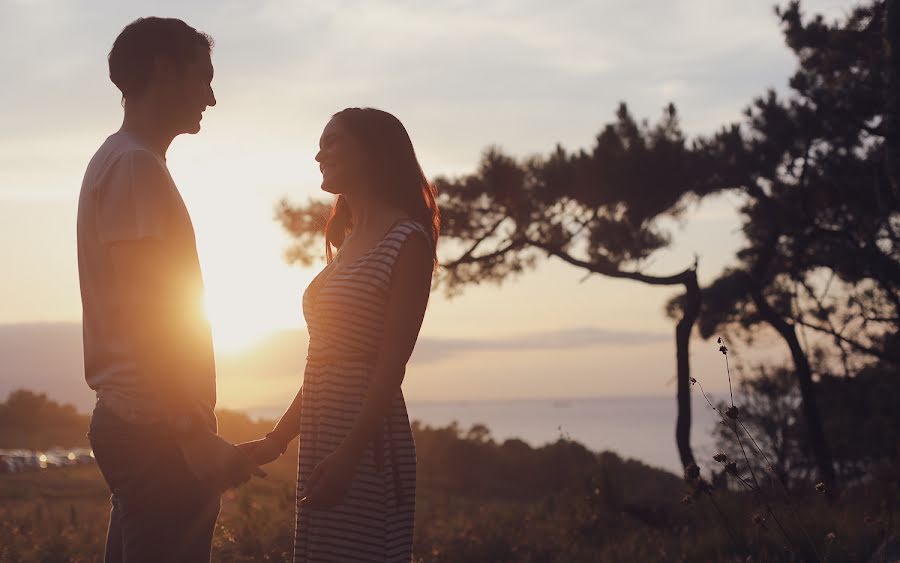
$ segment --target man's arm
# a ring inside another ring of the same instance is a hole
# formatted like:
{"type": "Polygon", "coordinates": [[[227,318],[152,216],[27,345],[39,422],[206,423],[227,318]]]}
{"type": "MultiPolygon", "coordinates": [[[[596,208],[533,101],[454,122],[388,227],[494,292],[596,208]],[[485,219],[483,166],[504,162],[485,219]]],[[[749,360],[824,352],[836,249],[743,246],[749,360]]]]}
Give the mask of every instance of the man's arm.
{"type": "Polygon", "coordinates": [[[129,351],[147,385],[155,389],[163,407],[173,416],[193,413],[189,390],[197,368],[189,352],[196,352],[197,335],[204,321],[200,302],[202,287],[191,287],[200,283],[192,273],[180,249],[173,246],[176,211],[173,201],[171,181],[163,163],[148,150],[134,150],[122,154],[112,163],[96,195],[96,231],[99,240],[110,253],[113,269],[109,287],[116,293],[111,297],[117,308],[118,322],[130,347],[129,351]]]}
{"type": "Polygon", "coordinates": [[[118,163],[106,192],[100,194],[98,204],[98,235],[109,251],[114,277],[110,285],[120,326],[139,374],[153,391],[170,425],[177,431],[174,437],[186,463],[200,483],[220,491],[247,480],[251,474],[264,475],[242,452],[210,431],[201,415],[196,378],[205,376],[200,370],[213,369],[209,327],[202,309],[202,282],[198,275],[195,255],[171,244],[171,202],[167,175],[159,162],[151,154],[142,151],[126,156],[118,163]]]}
{"type": "Polygon", "coordinates": [[[191,292],[184,287],[185,280],[160,239],[145,238],[139,240],[114,242],[109,247],[116,278],[117,297],[123,326],[139,371],[149,385],[156,391],[165,411],[173,420],[188,416],[195,426],[202,427],[202,422],[196,419],[196,405],[190,391],[190,380],[193,376],[192,346],[198,342],[197,333],[205,328],[200,303],[192,303],[191,292]]]}

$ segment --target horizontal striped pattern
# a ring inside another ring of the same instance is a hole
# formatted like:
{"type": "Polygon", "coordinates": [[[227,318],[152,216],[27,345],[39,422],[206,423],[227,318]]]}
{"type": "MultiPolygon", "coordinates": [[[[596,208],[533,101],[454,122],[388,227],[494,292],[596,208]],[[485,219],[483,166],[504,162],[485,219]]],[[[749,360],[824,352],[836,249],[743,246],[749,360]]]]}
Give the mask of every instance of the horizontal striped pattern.
{"type": "MultiPolygon", "coordinates": [[[[312,282],[303,295],[303,309],[310,335],[309,352],[302,389],[297,493],[298,497],[315,465],[336,448],[351,429],[364,403],[377,353],[382,338],[393,265],[405,240],[415,232],[429,238],[428,232],[414,220],[401,220],[368,252],[336,271],[334,263],[326,267],[312,282]]],[[[411,559],[414,519],[416,467],[415,445],[402,392],[398,390],[387,416],[362,455],[349,491],[341,504],[326,511],[297,506],[294,554],[294,562],[351,562],[408,563],[411,559]]]]}

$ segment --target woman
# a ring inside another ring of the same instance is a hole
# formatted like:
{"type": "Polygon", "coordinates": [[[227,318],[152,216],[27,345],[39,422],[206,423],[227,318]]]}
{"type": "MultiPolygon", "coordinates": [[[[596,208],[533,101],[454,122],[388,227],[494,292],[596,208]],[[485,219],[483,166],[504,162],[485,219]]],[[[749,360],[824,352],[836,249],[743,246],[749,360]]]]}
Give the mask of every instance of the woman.
{"type": "Polygon", "coordinates": [[[415,498],[415,446],[400,385],[424,315],[436,261],[436,246],[440,224],[434,189],[424,176],[405,128],[393,115],[376,109],[348,108],[334,115],[323,131],[317,157],[323,177],[321,189],[338,195],[325,228],[327,265],[310,284],[303,295],[303,310],[311,337],[302,388],[274,429],[264,438],[241,446],[260,466],[283,454],[289,441],[299,434],[299,461],[294,561],[411,561],[415,498]],[[332,258],[332,246],[339,250],[332,258]]]}

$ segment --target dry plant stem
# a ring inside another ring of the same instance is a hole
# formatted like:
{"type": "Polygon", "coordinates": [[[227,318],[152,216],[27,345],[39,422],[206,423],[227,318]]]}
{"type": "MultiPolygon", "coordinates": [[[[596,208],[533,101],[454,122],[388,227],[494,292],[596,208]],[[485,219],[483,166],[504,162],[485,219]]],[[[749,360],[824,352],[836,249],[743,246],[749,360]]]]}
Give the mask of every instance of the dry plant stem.
{"type": "MultiPolygon", "coordinates": [[[[755,487],[753,486],[735,472],[735,476],[756,494],[765,506],[768,512],[772,517],[788,545],[793,546],[795,542],[791,538],[778,518],[773,506],[763,493],[762,489],[756,477],[741,440],[736,424],[731,427],[740,446],[743,455],[753,480],[755,487]]],[[[819,559],[815,546],[810,541],[817,560],[819,559]]],[[[793,552],[793,548],[788,547],[793,552]]]]}
{"type": "Polygon", "coordinates": [[[730,536],[735,547],[739,551],[741,551],[740,547],[741,545],[729,521],[715,500],[711,492],[707,492],[707,495],[715,509],[719,515],[730,536]]]}
{"type": "Polygon", "coordinates": [[[729,390],[731,401],[731,406],[733,407],[735,406],[734,401],[731,378],[730,369],[727,352],[722,352],[725,357],[727,376],[728,376],[729,390]]]}
{"type": "Polygon", "coordinates": [[[796,510],[785,483],[781,479],[779,475],[775,472],[772,464],[765,453],[760,447],[752,435],[743,424],[740,420],[738,422],[755,447],[757,452],[761,455],[770,471],[781,487],[786,504],[804,536],[815,552],[816,550],[815,545],[804,526],[800,517],[796,510]]]}
{"type": "MultiPolygon", "coordinates": [[[[743,455],[758,490],[758,493],[789,543],[793,544],[776,516],[773,508],[763,495],[751,463],[743,445],[738,428],[738,423],[753,444],[757,451],[765,461],[769,469],[784,491],[785,501],[800,529],[812,549],[817,560],[821,559],[815,544],[807,532],[794,508],[786,487],[774,471],[771,462],[739,418],[735,418],[734,423],[731,427],[737,439],[743,455]]],[[[725,357],[726,369],[728,378],[731,406],[735,408],[733,393],[733,389],[727,350],[724,340],[718,338],[722,345],[720,349],[725,357]]],[[[702,387],[698,382],[702,393],[708,404],[722,417],[722,413],[712,405],[702,387]]]]}
{"type": "MultiPolygon", "coordinates": [[[[754,482],[758,488],[760,487],[754,471],[744,448],[737,425],[739,424],[750,439],[769,467],[772,466],[765,454],[739,418],[735,418],[735,423],[732,428],[740,446],[742,453],[747,464],[754,482]]],[[[786,487],[782,484],[785,494],[786,503],[789,507],[801,530],[812,548],[817,559],[820,559],[817,549],[802,524],[790,501],[786,487]]],[[[731,398],[731,406],[735,408],[733,393],[731,376],[727,350],[723,342],[723,355],[725,356],[726,370],[728,376],[729,390],[731,398]]],[[[773,509],[766,500],[767,508],[781,528],[773,509]]],[[[780,480],[772,469],[775,480],[780,483],[780,480]]]]}
{"type": "MultiPolygon", "coordinates": [[[[731,426],[741,446],[741,450],[753,478],[755,486],[736,473],[735,474],[739,481],[745,485],[750,490],[756,494],[765,506],[768,512],[776,523],[779,530],[787,543],[787,548],[792,552],[796,551],[791,547],[795,544],[778,518],[773,508],[762,492],[742,444],[735,426],[731,426]]],[[[718,413],[724,424],[728,425],[728,421],[718,408],[713,405],[698,380],[694,379],[699,387],[704,398],[713,410],[718,413]]],[[[819,555],[816,555],[817,560],[819,555]]],[[[814,545],[813,549],[815,553],[814,545]]]]}
{"type": "MultiPolygon", "coordinates": [[[[737,439],[743,456],[748,466],[750,473],[757,488],[761,490],[751,463],[743,445],[737,426],[738,418],[736,416],[731,427],[737,439]]],[[[729,364],[728,360],[727,349],[724,345],[724,340],[721,349],[725,358],[726,370],[728,378],[729,390],[731,401],[731,407],[735,408],[732,384],[729,364]]]]}
{"type": "MultiPolygon", "coordinates": [[[[771,505],[759,489],[755,487],[745,479],[736,473],[734,476],[750,490],[759,496],[766,508],[769,515],[771,515],[779,530],[790,547],[794,544],[786,530],[778,518],[776,513],[771,505]]],[[[795,551],[789,547],[790,552],[794,552],[795,551]]]]}

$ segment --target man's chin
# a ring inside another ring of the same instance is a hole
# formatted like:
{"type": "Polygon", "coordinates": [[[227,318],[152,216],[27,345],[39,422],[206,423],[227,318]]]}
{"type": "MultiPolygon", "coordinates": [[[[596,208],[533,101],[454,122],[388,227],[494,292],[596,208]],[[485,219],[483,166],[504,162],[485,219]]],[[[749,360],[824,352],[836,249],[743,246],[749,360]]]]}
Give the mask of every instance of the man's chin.
{"type": "Polygon", "coordinates": [[[323,182],[321,185],[321,189],[322,191],[336,195],[340,195],[340,191],[330,183],[323,182]]]}
{"type": "Polygon", "coordinates": [[[189,121],[185,120],[181,128],[181,134],[194,134],[198,133],[201,129],[201,124],[200,120],[189,121]]]}

